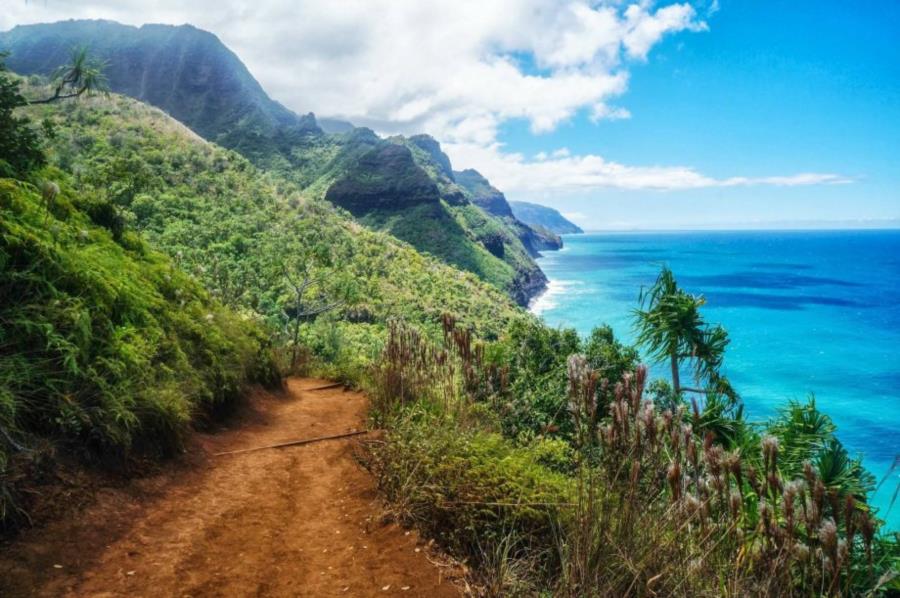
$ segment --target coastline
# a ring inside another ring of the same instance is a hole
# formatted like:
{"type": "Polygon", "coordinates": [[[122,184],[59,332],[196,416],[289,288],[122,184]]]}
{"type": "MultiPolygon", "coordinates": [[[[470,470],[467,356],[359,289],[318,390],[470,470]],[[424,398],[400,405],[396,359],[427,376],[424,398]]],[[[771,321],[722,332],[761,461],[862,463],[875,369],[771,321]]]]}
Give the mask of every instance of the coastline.
{"type": "Polygon", "coordinates": [[[900,414],[894,407],[896,370],[889,348],[898,342],[896,298],[900,286],[876,273],[885,271],[875,258],[861,260],[848,257],[841,263],[821,258],[835,242],[848,248],[847,255],[877,256],[900,241],[896,231],[744,231],[721,234],[708,232],[588,234],[567,241],[568,253],[550,254],[538,262],[549,278],[548,288],[528,304],[529,312],[544,319],[548,325],[574,328],[584,335],[595,325],[609,323],[624,342],[630,341],[630,317],[640,286],[653,280],[658,262],[669,263],[689,288],[707,296],[710,320],[724,324],[733,338],[726,360],[730,376],[740,391],[750,417],[757,422],[772,416],[791,399],[803,400],[814,392],[821,410],[836,422],[839,437],[852,457],[863,455],[863,464],[879,481],[890,476],[869,498],[888,522],[886,530],[900,530],[900,504],[888,511],[895,483],[900,483],[900,470],[890,468],[898,447],[895,441],[900,414]],[[810,344],[819,348],[812,365],[799,357],[808,353],[810,344]],[[865,381],[862,385],[845,382],[850,379],[865,381]],[[791,365],[785,355],[796,356],[791,365]]]}

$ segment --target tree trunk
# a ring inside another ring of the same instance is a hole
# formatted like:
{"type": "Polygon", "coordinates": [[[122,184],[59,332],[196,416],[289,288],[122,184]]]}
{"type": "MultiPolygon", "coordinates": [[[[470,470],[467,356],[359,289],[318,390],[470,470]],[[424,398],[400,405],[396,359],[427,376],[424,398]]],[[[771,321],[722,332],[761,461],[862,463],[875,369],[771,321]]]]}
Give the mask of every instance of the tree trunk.
{"type": "Polygon", "coordinates": [[[300,321],[300,302],[298,301],[296,309],[293,333],[293,342],[291,364],[291,374],[296,374],[296,369],[300,321]]]}
{"type": "Polygon", "coordinates": [[[674,352],[671,355],[671,368],[673,388],[676,396],[680,396],[681,392],[680,381],[680,377],[677,356],[674,352]]]}

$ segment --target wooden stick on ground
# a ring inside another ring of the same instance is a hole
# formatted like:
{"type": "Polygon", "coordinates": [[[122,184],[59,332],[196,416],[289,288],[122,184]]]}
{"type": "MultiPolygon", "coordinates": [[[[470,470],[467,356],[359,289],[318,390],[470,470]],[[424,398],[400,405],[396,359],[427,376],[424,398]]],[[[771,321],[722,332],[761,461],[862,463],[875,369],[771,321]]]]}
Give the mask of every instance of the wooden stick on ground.
{"type": "Polygon", "coordinates": [[[292,441],[270,445],[237,450],[214,453],[214,456],[219,456],[250,452],[267,449],[280,448],[292,446],[303,445],[327,440],[338,439],[360,435],[369,433],[367,430],[339,434],[292,441]]]}
{"type": "Polygon", "coordinates": [[[321,386],[311,388],[301,389],[301,392],[306,392],[310,391],[323,390],[327,389],[341,387],[345,384],[337,382],[339,383],[333,383],[321,386]]]}

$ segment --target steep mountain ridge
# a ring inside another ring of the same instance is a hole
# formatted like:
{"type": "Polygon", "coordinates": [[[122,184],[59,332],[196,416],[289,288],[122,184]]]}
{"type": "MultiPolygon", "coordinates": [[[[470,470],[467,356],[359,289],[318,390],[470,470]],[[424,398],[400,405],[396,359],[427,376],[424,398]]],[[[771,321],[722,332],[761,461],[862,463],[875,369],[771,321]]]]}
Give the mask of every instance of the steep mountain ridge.
{"type": "Polygon", "coordinates": [[[541,226],[534,226],[519,219],[514,213],[504,194],[496,188],[482,175],[474,169],[454,172],[456,180],[467,192],[472,201],[486,212],[504,220],[509,226],[516,230],[520,239],[532,256],[537,257],[540,251],[561,249],[563,245],[561,238],[555,233],[541,226]]]}
{"type": "Polygon", "coordinates": [[[87,46],[95,57],[107,61],[106,72],[112,90],[160,107],[203,137],[245,155],[258,166],[278,172],[300,186],[307,197],[324,198],[344,208],[369,227],[384,230],[450,264],[473,273],[506,292],[522,305],[546,286],[546,278],[533,260],[539,250],[558,247],[553,240],[532,230],[508,213],[500,217],[478,206],[467,189],[455,183],[452,166],[437,141],[427,135],[382,139],[369,129],[353,128],[349,122],[329,120],[327,128],[337,133],[324,133],[313,115],[299,116],[269,98],[236,55],[212,34],[190,26],[146,25],[138,28],[107,21],[69,21],[51,24],[20,26],[0,35],[0,48],[11,50],[9,67],[23,74],[46,74],[66,60],[73,46],[87,46]]]}
{"type": "Polygon", "coordinates": [[[87,47],[93,57],[105,61],[104,72],[111,90],[159,107],[205,138],[240,152],[255,160],[267,158],[269,153],[281,146],[289,145],[306,135],[321,133],[313,115],[299,116],[270,98],[236,55],[213,34],[189,25],[176,26],[152,24],[136,27],[109,21],[73,20],[50,24],[19,26],[0,34],[0,48],[9,50],[8,66],[14,71],[24,74],[50,74],[58,66],[65,63],[74,47],[87,47]]]}
{"type": "Polygon", "coordinates": [[[537,229],[542,229],[557,234],[579,234],[584,232],[581,228],[568,220],[555,209],[542,205],[520,201],[509,202],[512,210],[518,219],[537,229]]]}
{"type": "Polygon", "coordinates": [[[337,175],[330,183],[311,184],[308,188],[325,188],[324,197],[333,204],[345,208],[367,226],[385,231],[459,268],[473,272],[507,292],[522,306],[546,286],[546,278],[533,259],[533,255],[520,239],[520,227],[490,215],[472,203],[464,189],[455,183],[449,158],[441,151],[440,144],[430,136],[396,137],[382,140],[357,128],[353,133],[332,140],[340,145],[333,161],[341,166],[324,168],[325,177],[337,175]]]}

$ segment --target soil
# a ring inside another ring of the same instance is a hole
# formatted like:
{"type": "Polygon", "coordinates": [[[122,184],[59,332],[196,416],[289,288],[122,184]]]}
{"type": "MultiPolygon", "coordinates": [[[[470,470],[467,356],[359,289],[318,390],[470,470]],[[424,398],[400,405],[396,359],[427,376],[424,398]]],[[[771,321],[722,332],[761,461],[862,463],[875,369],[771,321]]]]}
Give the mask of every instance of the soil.
{"type": "Polygon", "coordinates": [[[246,408],[223,429],[193,436],[185,456],[154,474],[119,485],[98,488],[90,505],[69,516],[29,530],[14,541],[0,546],[0,596],[422,596],[441,598],[461,595],[454,582],[460,571],[442,561],[416,533],[383,521],[374,481],[353,457],[361,436],[227,455],[220,453],[364,429],[366,396],[339,388],[311,390],[329,383],[322,379],[289,379],[284,393],[253,392],[246,408]]]}

